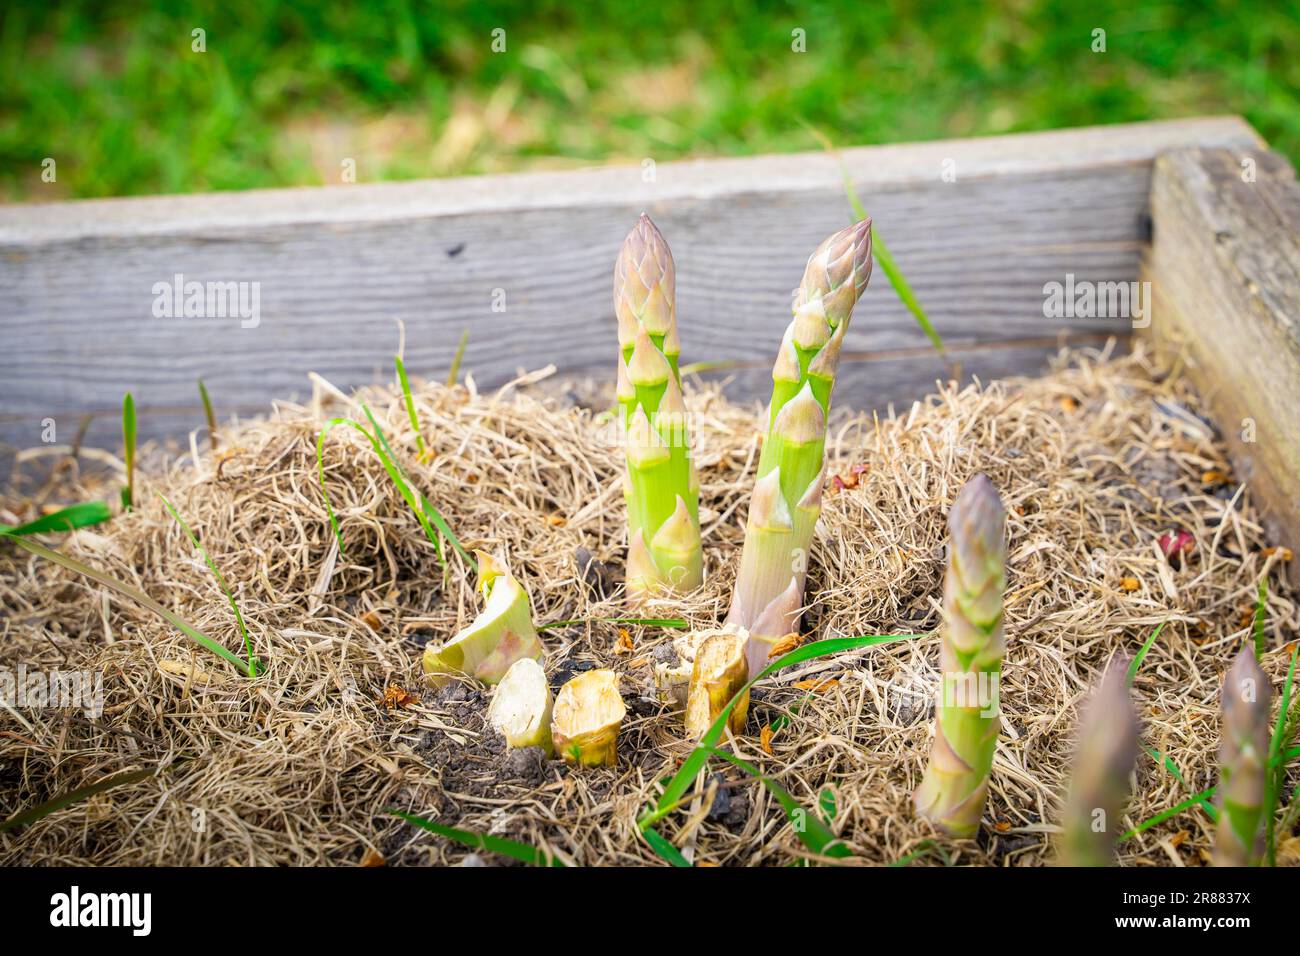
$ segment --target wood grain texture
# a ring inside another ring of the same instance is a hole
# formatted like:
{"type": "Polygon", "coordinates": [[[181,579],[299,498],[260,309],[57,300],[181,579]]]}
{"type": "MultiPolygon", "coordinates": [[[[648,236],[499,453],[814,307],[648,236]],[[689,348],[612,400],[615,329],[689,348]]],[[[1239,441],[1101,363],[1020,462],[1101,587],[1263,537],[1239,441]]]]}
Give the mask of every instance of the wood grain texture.
{"type": "MultiPolygon", "coordinates": [[[[1161,349],[1177,351],[1212,408],[1215,421],[1230,446],[1237,475],[1247,483],[1255,501],[1264,507],[1269,533],[1276,543],[1300,551],[1300,344],[1300,191],[1293,168],[1281,156],[1265,150],[1179,149],[1157,158],[1151,202],[1156,226],[1144,272],[1151,282],[1155,303],[1150,333],[1161,349]],[[1243,161],[1253,163],[1253,181],[1249,181],[1243,161]]],[[[1291,561],[1291,578],[1300,584],[1300,561],[1291,561]]]]}
{"type": "MultiPolygon", "coordinates": [[[[142,435],[160,434],[146,409],[197,409],[195,380],[202,375],[217,402],[254,410],[276,397],[305,396],[309,369],[348,389],[390,375],[399,318],[407,327],[407,366],[416,377],[444,375],[462,328],[471,330],[464,368],[486,387],[508,380],[520,369],[555,363],[565,374],[607,374],[616,348],[610,281],[617,247],[639,211],[647,209],[670,241],[678,263],[679,317],[685,362],[734,358],[760,366],[770,361],[789,315],[789,297],[808,255],[823,237],[849,220],[836,161],[816,154],[659,164],[653,183],[643,181],[641,166],[452,180],[0,208],[0,298],[5,346],[0,357],[0,441],[29,444],[45,416],[74,419],[83,412],[116,414],[122,392],[132,389],[142,410],[142,435]],[[236,318],[154,318],[152,287],[180,273],[190,280],[260,283],[261,322],[243,329],[236,318]]],[[[1137,276],[1153,156],[1161,149],[1194,144],[1248,149],[1259,140],[1244,122],[1232,117],[848,150],[842,155],[866,206],[944,337],[1005,345],[1067,333],[1125,332],[1127,320],[1053,320],[1042,317],[1043,285],[1072,273],[1080,280],[1130,280],[1137,276]],[[944,161],[951,159],[957,181],[943,182],[944,161]]],[[[845,348],[862,354],[923,347],[925,340],[878,270],[856,316],[845,348]]],[[[838,391],[837,401],[867,407],[915,398],[935,377],[914,362],[918,378],[895,391],[879,389],[868,375],[838,391]]],[[[734,393],[744,399],[758,393],[740,376],[734,393]]],[[[1029,371],[1051,350],[1045,347],[1023,367],[1029,371]]]]}

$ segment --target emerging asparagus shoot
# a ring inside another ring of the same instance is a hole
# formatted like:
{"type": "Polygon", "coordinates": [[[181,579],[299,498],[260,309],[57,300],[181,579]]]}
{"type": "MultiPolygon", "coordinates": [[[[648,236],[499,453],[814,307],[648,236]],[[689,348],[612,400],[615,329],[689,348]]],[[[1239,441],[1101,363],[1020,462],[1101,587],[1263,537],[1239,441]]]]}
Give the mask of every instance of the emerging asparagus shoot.
{"type": "Polygon", "coordinates": [[[998,689],[1005,644],[1003,624],[1006,548],[1004,507],[991,481],[980,473],[965,484],[948,513],[948,562],[944,585],[944,604],[940,664],[941,685],[931,762],[913,798],[918,812],[951,836],[970,837],[978,831],[999,729],[998,689]]]}
{"type": "Polygon", "coordinates": [[[511,665],[496,688],[488,710],[488,719],[491,726],[504,736],[510,748],[541,747],[549,757],[552,752],[551,724],[552,714],[552,695],[542,666],[533,658],[521,658],[511,665]]]}
{"type": "Polygon", "coordinates": [[[624,490],[628,516],[627,589],[636,597],[661,589],[687,591],[703,583],[698,511],[698,486],[690,456],[689,439],[678,364],[680,350],[675,315],[675,267],[669,247],[648,216],[643,214],[623,245],[615,268],[614,295],[620,350],[617,373],[617,392],[626,447],[624,490]]]}
{"type": "Polygon", "coordinates": [[[523,658],[542,659],[543,648],[534,626],[528,594],[502,563],[483,551],[475,551],[478,568],[478,589],[486,602],[485,608],[470,625],[444,643],[430,642],[426,647],[423,658],[423,669],[430,684],[437,686],[446,682],[451,674],[464,674],[473,676],[488,684],[498,684],[512,664],[523,658]]]}
{"type": "Polygon", "coordinates": [[[1061,848],[1061,860],[1065,865],[1099,867],[1111,864],[1129,783],[1138,748],[1138,725],[1129,695],[1126,677],[1127,661],[1120,656],[1112,660],[1086,707],[1083,715],[1070,792],[1066,807],[1061,848]]]}
{"type": "Polygon", "coordinates": [[[864,220],[825,239],[809,259],[794,305],[794,316],[784,336],[773,371],[774,388],[769,411],[768,429],[761,453],[735,592],[727,623],[748,632],[748,668],[754,674],[766,665],[773,644],[796,630],[803,600],[808,550],[821,505],[827,415],[840,352],[853,307],[865,289],[871,272],[870,220],[864,220]]]}
{"type": "Polygon", "coordinates": [[[570,680],[562,687],[554,705],[551,726],[551,733],[555,750],[564,760],[586,766],[615,765],[617,757],[617,738],[626,709],[617,685],[618,677],[612,670],[597,669],[585,672],[570,680]]]}
{"type": "Polygon", "coordinates": [[[1219,756],[1221,776],[1219,791],[1221,803],[1214,857],[1216,866],[1253,866],[1260,862],[1264,848],[1262,823],[1270,738],[1269,719],[1271,690],[1267,677],[1260,668],[1250,647],[1243,646],[1225,677],[1221,699],[1223,718],[1219,756]]]}
{"type": "MultiPolygon", "coordinates": [[[[746,685],[749,673],[745,655],[747,636],[739,630],[723,630],[708,633],[699,644],[694,661],[685,715],[686,732],[695,739],[702,738],[725,707],[746,685]]],[[[747,690],[729,714],[728,726],[733,734],[740,734],[743,730],[747,714],[749,696],[747,690]]]]}

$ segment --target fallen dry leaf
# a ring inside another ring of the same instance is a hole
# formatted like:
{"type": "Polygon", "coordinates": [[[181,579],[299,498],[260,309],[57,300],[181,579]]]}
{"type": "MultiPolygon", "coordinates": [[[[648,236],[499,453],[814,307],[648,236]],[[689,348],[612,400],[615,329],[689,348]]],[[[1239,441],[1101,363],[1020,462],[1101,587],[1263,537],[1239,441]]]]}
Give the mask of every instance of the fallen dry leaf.
{"type": "Polygon", "coordinates": [[[769,652],[768,657],[770,659],[776,658],[788,653],[801,645],[804,639],[803,636],[796,632],[792,632],[779,639],[773,646],[769,652]]]}
{"type": "Polygon", "coordinates": [[[187,679],[192,685],[201,686],[223,686],[229,683],[226,679],[203,669],[191,663],[171,660],[159,660],[158,669],[166,674],[187,679]]]}
{"type": "Polygon", "coordinates": [[[419,698],[398,685],[390,684],[385,689],[380,702],[389,710],[408,706],[411,704],[417,702],[419,698]]]}
{"type": "Polygon", "coordinates": [[[821,693],[838,685],[839,680],[834,678],[819,680],[814,678],[795,682],[792,686],[797,689],[803,690],[807,690],[813,693],[821,693]]]}

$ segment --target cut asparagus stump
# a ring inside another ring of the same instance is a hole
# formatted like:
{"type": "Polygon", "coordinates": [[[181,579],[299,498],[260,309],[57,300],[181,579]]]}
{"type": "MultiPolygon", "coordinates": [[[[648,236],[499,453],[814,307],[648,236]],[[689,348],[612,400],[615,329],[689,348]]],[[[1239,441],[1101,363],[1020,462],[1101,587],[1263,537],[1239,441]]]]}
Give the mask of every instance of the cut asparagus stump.
{"type": "Polygon", "coordinates": [[[689,436],[678,368],[679,345],[675,314],[675,267],[669,247],[648,216],[643,214],[623,245],[615,267],[614,296],[620,351],[617,373],[617,392],[626,447],[624,489],[628,518],[627,589],[634,598],[659,590],[689,591],[703,583],[698,510],[698,486],[690,457],[689,436]]]}
{"type": "Polygon", "coordinates": [[[827,238],[810,257],[794,303],[794,317],[784,335],[773,371],[774,386],[756,484],[751,502],[740,569],[727,623],[748,632],[747,659],[751,674],[765,666],[774,643],[796,630],[803,600],[808,551],[821,505],[827,415],[840,352],[853,307],[865,289],[871,273],[870,220],[864,220],[827,238]]]}
{"type": "Polygon", "coordinates": [[[588,766],[615,765],[617,756],[617,738],[626,709],[617,685],[619,677],[612,671],[600,669],[588,671],[568,681],[561,689],[553,708],[551,731],[555,751],[566,761],[588,766]]]}
{"type": "Polygon", "coordinates": [[[1102,867],[1111,863],[1138,746],[1138,726],[1129,695],[1126,676],[1128,663],[1121,655],[1113,659],[1087,705],[1083,714],[1071,785],[1063,823],[1061,862],[1070,866],[1102,867]]]}
{"type": "Polygon", "coordinates": [[[918,813],[952,836],[971,837],[978,831],[999,729],[998,690],[1005,645],[1003,625],[1003,595],[1005,587],[1005,510],[995,488],[982,473],[965,483],[948,514],[948,562],[945,578],[940,662],[941,680],[934,741],[929,766],[913,798],[918,813]]]}
{"type": "Polygon", "coordinates": [[[749,674],[745,654],[747,638],[743,631],[728,629],[707,633],[699,643],[694,660],[685,715],[686,733],[694,739],[702,738],[728,703],[740,692],[745,691],[728,716],[727,724],[732,733],[738,735],[743,732],[747,714],[749,695],[745,687],[749,674]]]}
{"type": "Polygon", "coordinates": [[[1268,725],[1271,691],[1267,677],[1258,666],[1252,648],[1244,646],[1225,677],[1221,700],[1223,718],[1219,756],[1221,773],[1219,790],[1221,805],[1214,855],[1215,866],[1255,866],[1260,862],[1264,848],[1262,823],[1270,737],[1268,725]]]}
{"type": "Polygon", "coordinates": [[[548,757],[552,754],[551,722],[552,716],[552,695],[542,665],[530,658],[523,658],[513,663],[497,686],[488,710],[488,723],[505,738],[510,748],[541,747],[548,757]]]}
{"type": "Polygon", "coordinates": [[[691,631],[675,636],[671,644],[674,660],[660,662],[655,665],[653,677],[657,698],[674,709],[684,710],[687,704],[691,679],[694,672],[694,663],[701,641],[713,632],[705,631],[691,631]]]}
{"type": "Polygon", "coordinates": [[[528,595],[502,562],[481,551],[475,551],[478,567],[478,589],[487,605],[470,625],[445,642],[429,642],[423,656],[423,669],[430,684],[438,686],[457,674],[473,676],[488,684],[497,684],[516,661],[523,659],[541,660],[543,648],[533,623],[528,595]]]}

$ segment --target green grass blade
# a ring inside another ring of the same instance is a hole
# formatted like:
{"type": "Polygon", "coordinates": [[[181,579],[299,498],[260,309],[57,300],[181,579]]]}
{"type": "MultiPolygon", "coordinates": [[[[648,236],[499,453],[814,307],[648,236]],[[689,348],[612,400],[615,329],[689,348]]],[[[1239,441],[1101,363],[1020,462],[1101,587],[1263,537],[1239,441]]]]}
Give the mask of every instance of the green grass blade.
{"type": "Polygon", "coordinates": [[[136,411],[132,394],[128,392],[124,397],[122,409],[122,419],[124,450],[124,462],[126,467],[127,479],[126,487],[122,490],[122,506],[128,510],[133,507],[134,500],[137,427],[136,411]]]}
{"type": "MultiPolygon", "coordinates": [[[[940,356],[946,357],[946,351],[941,338],[873,223],[871,234],[873,253],[898,297],[908,310],[940,356]]],[[[835,158],[841,174],[844,190],[857,222],[869,217],[857,192],[847,167],[835,146],[828,136],[801,118],[800,123],[819,141],[825,150],[835,158]]]]}
{"type": "Polygon", "coordinates": [[[1254,642],[1256,659],[1261,661],[1266,650],[1265,622],[1266,618],[1266,606],[1268,591],[1267,578],[1263,577],[1259,582],[1257,592],[1257,601],[1254,614],[1253,625],[1254,642]]]}
{"type": "Polygon", "coordinates": [[[911,862],[927,855],[933,854],[937,856],[947,865],[951,865],[951,858],[941,845],[931,840],[924,840],[919,844],[917,849],[901,858],[888,864],[891,868],[907,867],[911,862]]]}
{"type": "Polygon", "coordinates": [[[833,790],[829,788],[825,788],[819,793],[818,802],[820,811],[824,820],[829,824],[834,820],[838,813],[837,801],[833,790]]]}
{"type": "Polygon", "coordinates": [[[684,378],[690,375],[708,371],[717,371],[743,367],[746,363],[742,360],[707,360],[690,363],[680,366],[679,375],[684,378]]]}
{"type": "Polygon", "coordinates": [[[92,784],[67,792],[14,815],[0,823],[0,833],[32,823],[65,807],[112,788],[145,780],[157,773],[157,768],[115,773],[92,784]]]}
{"type": "Polygon", "coordinates": [[[199,551],[227,598],[233,611],[244,642],[249,678],[255,678],[258,674],[258,661],[253,655],[250,636],[241,612],[231,589],[213,560],[185,521],[171,503],[161,492],[156,492],[159,498],[189,538],[193,546],[199,551]]]}
{"type": "Polygon", "coordinates": [[[201,377],[198,381],[198,387],[209,432],[210,449],[216,449],[218,443],[216,418],[213,406],[207,389],[201,377]]]}
{"type": "Polygon", "coordinates": [[[581,619],[570,619],[552,622],[537,626],[536,630],[541,631],[561,627],[581,625],[591,623],[608,623],[682,629],[687,627],[687,623],[684,619],[676,618],[640,618],[597,617],[581,619]]]}
{"type": "Polygon", "coordinates": [[[242,671],[247,671],[247,663],[218,643],[138,589],[63,553],[49,549],[38,543],[24,538],[7,535],[14,542],[31,553],[83,575],[110,589],[132,600],[163,618],[187,636],[237,667],[242,671]]]}
{"type": "Polygon", "coordinates": [[[338,544],[340,555],[344,554],[344,547],[338,522],[326,487],[323,463],[323,442],[329,431],[340,425],[350,427],[366,438],[401,495],[415,514],[426,536],[434,545],[440,562],[445,570],[446,565],[439,539],[431,526],[413,491],[409,486],[396,462],[385,450],[378,440],[363,426],[353,419],[341,417],[330,419],[317,435],[317,456],[319,483],[324,497],[330,522],[338,544]]]}
{"type": "Polygon", "coordinates": [[[1126,675],[1126,683],[1131,686],[1145,658],[1167,622],[1162,621],[1149,636],[1138,653],[1130,663],[1126,675]]]}
{"type": "Polygon", "coordinates": [[[469,330],[467,327],[462,333],[449,370],[446,385],[450,388],[456,386],[459,372],[466,349],[469,337],[469,330]]]}
{"type": "Polygon", "coordinates": [[[532,865],[564,868],[565,864],[558,859],[533,846],[489,834],[483,834],[450,827],[429,820],[421,816],[390,808],[383,811],[402,819],[429,832],[474,848],[500,854],[532,865]]]}
{"type": "MultiPolygon", "coordinates": [[[[477,562],[464,547],[436,507],[421,493],[416,492],[421,510],[427,522],[431,522],[452,545],[467,564],[477,572],[477,562]]],[[[364,402],[359,404],[374,429],[375,435],[386,452],[389,460],[403,480],[413,490],[414,484],[400,464],[376,418],[364,402]]],[[[440,541],[434,540],[441,559],[443,554],[440,541]]]]}
{"type": "Polygon", "coordinates": [[[1264,811],[1266,823],[1265,843],[1266,865],[1271,867],[1276,865],[1276,812],[1285,778],[1286,763],[1282,759],[1282,752],[1293,729],[1290,725],[1289,715],[1297,658],[1300,653],[1300,644],[1293,650],[1284,686],[1277,720],[1271,736],[1269,751],[1269,769],[1266,780],[1264,811]]]}
{"type": "MultiPolygon", "coordinates": [[[[1144,743],[1143,746],[1147,753],[1170,773],[1186,788],[1190,790],[1189,784],[1175,762],[1168,756],[1163,754],[1156,748],[1144,743]]],[[[1213,822],[1217,824],[1219,817],[1217,808],[1207,799],[1203,799],[1201,803],[1202,807],[1213,822]]]]}
{"type": "Polygon", "coordinates": [[[740,696],[760,680],[783,667],[849,650],[912,639],[919,635],[906,634],[824,639],[799,647],[763,668],[758,675],[750,679],[745,686],[722,710],[701,740],[667,784],[654,810],[646,812],[638,822],[643,830],[674,810],[697,775],[709,759],[710,751],[717,743],[733,708],[740,696]]]}
{"type": "MultiPolygon", "coordinates": [[[[908,309],[932,345],[939,354],[946,357],[946,351],[941,338],[889,250],[873,222],[872,231],[872,251],[899,298],[908,309]]],[[[861,209],[861,203],[857,202],[856,208],[861,209]]]]}
{"type": "Polygon", "coordinates": [[[93,526],[110,520],[112,516],[109,503],[96,501],[75,504],[43,516],[23,525],[13,526],[0,524],[0,533],[15,535],[25,535],[64,531],[93,526]]]}
{"type": "Polygon", "coordinates": [[[401,355],[394,357],[395,365],[400,384],[403,394],[406,408],[411,426],[415,433],[417,445],[417,454],[422,457],[425,453],[426,449],[420,430],[419,420],[406,370],[401,355]]]}
{"type": "Polygon", "coordinates": [[[643,837],[651,848],[663,859],[674,867],[689,868],[693,866],[671,842],[652,827],[647,827],[641,831],[643,837]]]}
{"type": "Polygon", "coordinates": [[[777,799],[801,842],[816,854],[827,857],[841,859],[852,856],[850,852],[816,813],[806,811],[788,791],[748,762],[728,752],[710,746],[707,752],[736,766],[764,785],[777,799]]]}
{"type": "Polygon", "coordinates": [[[1125,841],[1157,825],[1165,820],[1177,815],[1211,798],[1217,790],[1217,785],[1192,796],[1176,806],[1157,814],[1120,836],[1117,842],[1125,841]]]}

